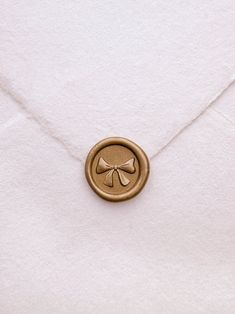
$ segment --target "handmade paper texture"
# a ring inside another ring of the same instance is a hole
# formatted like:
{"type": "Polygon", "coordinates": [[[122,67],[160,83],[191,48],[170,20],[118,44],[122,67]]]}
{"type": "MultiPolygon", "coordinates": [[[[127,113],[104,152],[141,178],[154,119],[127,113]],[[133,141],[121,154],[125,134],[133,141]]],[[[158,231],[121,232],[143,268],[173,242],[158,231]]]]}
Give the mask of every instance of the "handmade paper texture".
{"type": "Polygon", "coordinates": [[[2,87],[16,97],[22,107],[36,117],[40,123],[67,146],[72,155],[84,160],[88,150],[96,142],[104,137],[117,135],[129,138],[141,144],[151,157],[183,127],[203,110],[232,80],[235,69],[235,8],[233,0],[215,1],[206,0],[194,1],[73,1],[56,0],[50,1],[25,0],[20,2],[13,0],[3,0],[1,4],[0,18],[2,31],[0,48],[1,68],[0,80],[2,87]]]}
{"type": "Polygon", "coordinates": [[[235,50],[234,41],[235,5],[233,1],[54,1],[22,1],[2,0],[0,14],[0,217],[0,312],[6,314],[121,314],[233,314],[235,306],[235,192],[234,107],[235,95],[234,74],[235,50]],[[98,197],[87,184],[84,173],[84,161],[89,149],[99,140],[109,135],[126,136],[141,145],[150,157],[151,171],[149,180],[142,193],[128,202],[111,204],[98,197]]]}

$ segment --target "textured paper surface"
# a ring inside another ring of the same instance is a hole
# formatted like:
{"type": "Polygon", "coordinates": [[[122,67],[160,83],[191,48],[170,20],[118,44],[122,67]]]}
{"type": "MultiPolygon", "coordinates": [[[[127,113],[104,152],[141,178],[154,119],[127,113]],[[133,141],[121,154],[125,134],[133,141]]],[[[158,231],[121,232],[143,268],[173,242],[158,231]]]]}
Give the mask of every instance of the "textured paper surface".
{"type": "Polygon", "coordinates": [[[235,306],[235,192],[234,106],[235,98],[235,85],[228,86],[234,78],[234,14],[235,6],[232,1],[163,1],[123,1],[119,2],[93,1],[9,1],[1,2],[0,79],[1,83],[0,106],[0,312],[6,314],[90,314],[159,314],[233,314],[235,306]],[[151,176],[143,192],[131,201],[113,204],[98,198],[85,182],[83,161],[88,150],[98,139],[109,135],[121,135],[129,137],[145,148],[151,158],[151,176]],[[225,88],[226,92],[211,105],[210,104],[225,88]]]}
{"type": "Polygon", "coordinates": [[[210,101],[231,81],[235,68],[235,8],[233,0],[215,1],[92,1],[48,1],[26,0],[22,2],[7,0],[1,3],[0,17],[2,30],[0,55],[1,61],[1,85],[21,100],[23,106],[40,120],[42,124],[65,143],[73,155],[84,159],[89,148],[97,141],[108,136],[118,135],[130,138],[144,147],[149,155],[153,155],[164,145],[186,124],[203,110],[210,101]]]}
{"type": "Polygon", "coordinates": [[[232,313],[235,305],[234,262],[235,255],[234,244],[235,237],[234,186],[234,126],[220,115],[211,110],[197,121],[157,158],[152,161],[152,175],[144,192],[130,202],[114,204],[99,199],[84,182],[83,169],[80,163],[70,158],[60,145],[41,132],[37,124],[25,118],[10,127],[7,132],[1,134],[1,161],[0,165],[1,191],[0,203],[1,289],[0,302],[3,313],[177,313],[232,313]]]}

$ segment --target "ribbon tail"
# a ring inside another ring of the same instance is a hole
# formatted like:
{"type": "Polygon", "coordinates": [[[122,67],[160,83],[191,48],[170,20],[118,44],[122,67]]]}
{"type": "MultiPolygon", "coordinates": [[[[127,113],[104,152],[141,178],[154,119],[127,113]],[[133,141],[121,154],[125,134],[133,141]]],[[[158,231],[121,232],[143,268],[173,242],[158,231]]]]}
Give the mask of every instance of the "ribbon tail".
{"type": "Polygon", "coordinates": [[[114,169],[113,169],[111,170],[107,173],[107,174],[105,178],[104,183],[106,186],[113,187],[113,177],[114,169]]]}
{"type": "Polygon", "coordinates": [[[118,169],[117,170],[120,181],[123,186],[127,186],[130,182],[130,181],[124,174],[122,170],[118,169]]]}

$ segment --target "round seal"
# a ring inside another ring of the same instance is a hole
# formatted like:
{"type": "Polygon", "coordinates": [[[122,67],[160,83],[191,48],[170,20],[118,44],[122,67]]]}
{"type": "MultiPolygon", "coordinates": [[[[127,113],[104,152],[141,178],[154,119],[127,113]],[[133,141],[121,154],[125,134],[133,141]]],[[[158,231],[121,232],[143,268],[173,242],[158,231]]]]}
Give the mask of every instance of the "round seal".
{"type": "Polygon", "coordinates": [[[97,143],[90,151],[87,157],[85,168],[86,177],[90,186],[98,195],[107,200],[112,201],[122,201],[130,199],[139,193],[146,183],[149,173],[149,162],[147,157],[143,150],[135,143],[127,139],[119,137],[110,137],[112,138],[107,138],[97,143]]]}

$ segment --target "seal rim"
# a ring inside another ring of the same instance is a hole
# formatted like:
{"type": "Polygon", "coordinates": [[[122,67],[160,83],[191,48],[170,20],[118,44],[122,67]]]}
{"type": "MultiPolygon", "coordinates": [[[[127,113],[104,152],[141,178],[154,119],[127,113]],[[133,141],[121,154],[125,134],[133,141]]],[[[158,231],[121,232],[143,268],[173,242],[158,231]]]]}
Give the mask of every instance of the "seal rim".
{"type": "Polygon", "coordinates": [[[148,158],[144,151],[135,143],[128,139],[120,137],[110,137],[100,141],[95,145],[91,149],[88,154],[85,165],[85,172],[86,178],[90,186],[93,190],[95,192],[101,197],[106,200],[114,202],[129,200],[141,192],[145,185],[149,176],[150,167],[148,158]],[[95,157],[100,150],[111,145],[121,145],[129,149],[134,153],[137,158],[139,162],[139,166],[140,172],[138,179],[136,183],[131,190],[121,194],[115,195],[105,192],[96,185],[92,176],[92,165],[95,157]]]}

